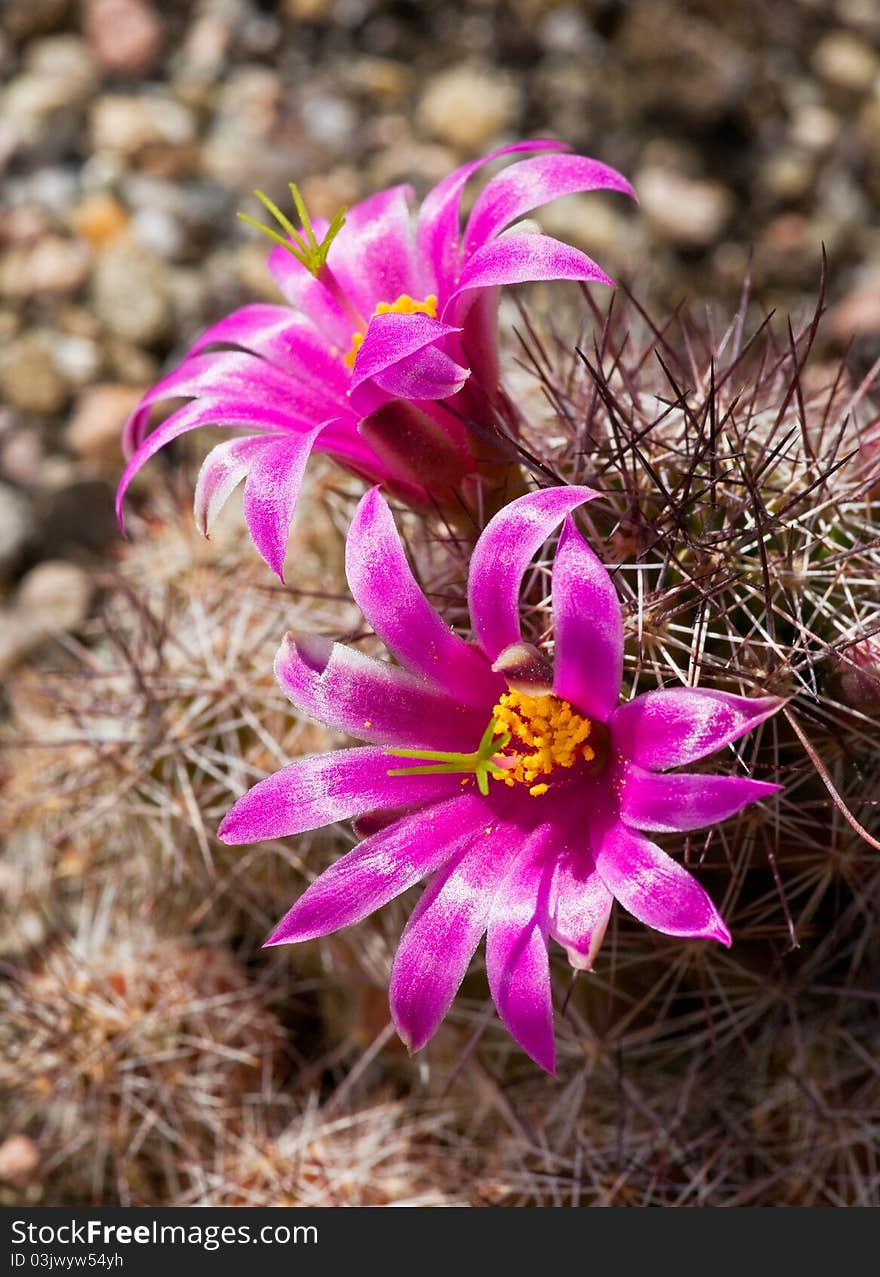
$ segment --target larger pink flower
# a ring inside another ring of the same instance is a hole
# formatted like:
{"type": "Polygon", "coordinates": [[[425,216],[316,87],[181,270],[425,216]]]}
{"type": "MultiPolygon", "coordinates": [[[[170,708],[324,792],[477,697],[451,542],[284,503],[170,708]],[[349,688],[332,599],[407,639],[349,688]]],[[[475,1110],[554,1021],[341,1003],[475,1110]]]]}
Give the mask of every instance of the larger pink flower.
{"type": "Polygon", "coordinates": [[[279,576],[304,467],[312,449],[320,450],[419,509],[475,502],[472,487],[512,460],[498,438],[497,298],[500,286],[538,280],[611,281],[585,253],[532,230],[503,231],[535,207],[560,195],[602,188],[633,194],[622,175],[595,160],[568,154],[559,142],[534,141],[505,148],[456,170],[430,192],[413,221],[409,186],[385,190],[350,209],[341,228],[305,224],[298,247],[291,234],[271,254],[268,264],[288,305],[246,305],[204,333],[178,368],[149,391],[126,427],[125,445],[131,456],[118,488],[117,508],[121,520],[124,496],[134,474],[163,446],[186,431],[210,424],[250,431],[215,446],[202,467],[195,497],[196,520],[205,533],[235,486],[244,479],[244,513],[257,550],[279,576]],[[485,162],[524,150],[545,152],[510,166],[487,184],[460,234],[460,201],[467,181],[485,162]],[[152,406],[175,397],[190,400],[148,434],[152,406]]]}
{"type": "Polygon", "coordinates": [[[275,673],[288,697],[306,714],[374,744],[305,758],[261,781],[240,799],[221,824],[220,837],[231,844],[294,835],[342,819],[370,815],[373,833],[316,879],[279,924],[268,944],[308,940],[355,923],[425,877],[431,879],[403,934],[391,975],[391,1012],[400,1035],[412,1050],[419,1050],[438,1029],[484,932],[489,986],[501,1018],[521,1046],[549,1072],[555,1067],[547,938],[560,942],[575,967],[589,968],[602,939],[614,898],[646,925],[668,934],[730,941],[728,930],[702,886],[678,863],[640,831],[686,831],[718,822],[778,787],[745,777],[669,771],[721,749],[770,716],[781,702],[690,688],[650,691],[619,705],[623,652],[621,610],[609,575],[568,517],[576,506],[598,495],[587,487],[549,488],[517,499],[491,520],[474,549],[468,595],[476,643],[457,637],[428,603],[411,573],[388,507],[375,488],[359,505],[347,542],[347,573],[353,596],[400,666],[375,660],[342,645],[288,635],[278,654],[275,673]],[[553,567],[554,662],[522,642],[519,615],[520,585],[533,555],[564,519],[553,567]]]}

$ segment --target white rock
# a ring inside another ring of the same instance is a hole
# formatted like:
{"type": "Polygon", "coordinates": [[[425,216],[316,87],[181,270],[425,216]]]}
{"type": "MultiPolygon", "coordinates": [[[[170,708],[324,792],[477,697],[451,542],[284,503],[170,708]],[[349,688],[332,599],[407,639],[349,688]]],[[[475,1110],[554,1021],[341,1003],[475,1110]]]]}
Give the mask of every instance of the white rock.
{"type": "Polygon", "coordinates": [[[519,114],[521,103],[521,92],[512,79],[488,66],[475,64],[454,67],[431,77],[418,106],[418,122],[427,134],[453,146],[466,150],[475,150],[484,146],[499,134],[514,124],[519,114]]]}
{"type": "Polygon", "coordinates": [[[656,167],[642,170],[637,176],[634,184],[639,196],[641,210],[658,236],[680,247],[705,247],[714,243],[721,233],[733,209],[733,196],[723,185],[712,181],[693,179],[669,169],[656,167]]]}

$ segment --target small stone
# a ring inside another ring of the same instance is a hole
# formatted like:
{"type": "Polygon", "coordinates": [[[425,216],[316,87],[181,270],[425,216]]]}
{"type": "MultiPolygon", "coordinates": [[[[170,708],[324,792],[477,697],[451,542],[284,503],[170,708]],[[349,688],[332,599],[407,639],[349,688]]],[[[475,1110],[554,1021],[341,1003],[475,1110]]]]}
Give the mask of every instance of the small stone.
{"type": "Polygon", "coordinates": [[[0,471],[5,477],[22,486],[35,486],[41,479],[46,456],[40,432],[35,429],[22,429],[0,434],[0,471]]]}
{"type": "Polygon", "coordinates": [[[17,1186],[26,1182],[33,1174],[39,1164],[40,1158],[38,1149],[33,1140],[23,1134],[15,1134],[6,1138],[0,1146],[0,1181],[17,1186]]]}
{"type": "Polygon", "coordinates": [[[85,0],[83,19],[84,30],[94,54],[105,69],[120,74],[138,76],[150,70],[157,62],[163,44],[163,25],[153,5],[144,0],[85,0]]]}
{"type": "Polygon", "coordinates": [[[0,296],[22,298],[41,295],[56,296],[77,291],[87,280],[89,269],[89,254],[86,246],[81,242],[56,235],[47,235],[32,245],[13,248],[0,259],[0,296]]]}
{"type": "Polygon", "coordinates": [[[793,142],[805,149],[815,152],[825,151],[835,143],[840,132],[841,123],[838,117],[828,109],[814,104],[806,103],[793,111],[791,126],[791,137],[793,142]]]}
{"type": "MultiPolygon", "coordinates": [[[[75,117],[63,114],[81,105],[94,91],[95,81],[90,60],[83,59],[76,64],[72,56],[69,65],[64,71],[50,65],[23,74],[10,81],[0,95],[2,115],[12,131],[11,140],[12,147],[23,145],[32,146],[41,141],[50,126],[70,132],[76,124],[75,117]]],[[[61,43],[65,57],[73,53],[83,44],[74,37],[52,37],[52,45],[61,43]]]]}
{"type": "Polygon", "coordinates": [[[166,260],[172,260],[180,256],[185,247],[186,239],[180,222],[167,210],[157,207],[145,207],[135,213],[131,222],[131,233],[134,239],[166,260]]]}
{"type": "Polygon", "coordinates": [[[60,411],[68,400],[68,387],[54,359],[50,343],[45,333],[37,330],[30,330],[8,344],[0,362],[0,390],[12,406],[22,410],[49,415],[60,411]]]}
{"type": "Polygon", "coordinates": [[[517,121],[521,106],[521,93],[513,79],[487,65],[474,64],[454,67],[431,77],[418,105],[418,122],[424,132],[450,145],[469,151],[480,149],[517,121]]]}
{"type": "Polygon", "coordinates": [[[733,210],[733,196],[724,186],[716,182],[691,178],[671,170],[657,167],[641,170],[634,184],[639,196],[641,210],[659,237],[681,248],[702,248],[710,246],[717,240],[733,210]]]}
{"type": "Polygon", "coordinates": [[[231,36],[231,30],[229,16],[213,12],[205,12],[194,20],[187,33],[180,56],[180,76],[176,77],[177,81],[209,81],[214,80],[224,66],[231,36]]]}
{"type": "Polygon", "coordinates": [[[814,157],[801,150],[793,148],[786,148],[769,156],[761,168],[760,175],[761,185],[777,199],[783,201],[797,201],[809,193],[815,181],[816,165],[814,157]]]}
{"type": "Polygon", "coordinates": [[[362,57],[346,69],[351,86],[355,89],[383,102],[398,102],[407,96],[412,88],[413,78],[411,70],[404,63],[388,58],[362,57]]]}
{"type": "Polygon", "coordinates": [[[53,335],[51,347],[54,361],[69,387],[75,389],[95,380],[99,373],[103,362],[101,349],[91,337],[72,333],[59,332],[53,335]]]}
{"type": "Polygon", "coordinates": [[[310,139],[321,147],[342,150],[354,135],[358,122],[357,114],[352,105],[342,98],[336,95],[318,93],[305,93],[300,108],[301,118],[310,139]]]}
{"type": "Polygon", "coordinates": [[[126,420],[137,405],[144,391],[140,388],[110,383],[92,385],[84,390],[77,400],[65,434],[65,442],[72,452],[85,461],[103,465],[115,472],[121,466],[121,432],[126,420]]]}
{"type": "Polygon", "coordinates": [[[834,308],[830,316],[830,327],[839,343],[845,343],[854,337],[880,337],[880,268],[876,267],[867,271],[834,308]]]}
{"type": "Polygon", "coordinates": [[[93,591],[93,585],[87,572],[76,564],[63,560],[46,560],[29,571],[20,584],[15,597],[15,609],[36,619],[46,634],[57,631],[69,631],[77,628],[87,619],[93,591]]]}
{"type": "Polygon", "coordinates": [[[105,95],[97,99],[90,113],[91,142],[96,150],[107,150],[131,158],[150,148],[187,148],[195,141],[196,125],[192,112],[184,105],[165,95],[157,93],[105,95]]]}
{"type": "Polygon", "coordinates": [[[0,573],[4,573],[16,563],[22,551],[34,533],[34,517],[31,505],[25,495],[7,484],[0,482],[0,573]]]}
{"type": "Polygon", "coordinates": [[[334,4],[334,0],[283,0],[283,8],[286,15],[295,20],[306,21],[314,21],[319,20],[327,16],[334,4]]]}
{"type": "Polygon", "coordinates": [[[71,214],[71,222],[78,234],[94,248],[102,248],[120,237],[128,226],[128,214],[119,201],[106,191],[101,191],[87,197],[74,207],[71,214]]]}
{"type": "Polygon", "coordinates": [[[163,260],[141,246],[124,240],[110,246],[99,258],[93,276],[94,303],[97,314],[111,332],[137,345],[149,346],[167,334],[171,319],[169,292],[168,269],[163,260]]]}
{"type": "Polygon", "coordinates": [[[871,89],[880,71],[880,57],[870,45],[856,35],[844,30],[837,30],[829,33],[820,41],[813,53],[812,64],[815,71],[824,81],[833,87],[855,93],[865,93],[871,89]]]}
{"type": "Polygon", "coordinates": [[[97,70],[94,59],[85,41],[76,35],[65,34],[51,36],[31,43],[27,49],[25,64],[26,71],[33,75],[50,77],[64,84],[67,91],[81,97],[92,91],[97,83],[97,70]]]}

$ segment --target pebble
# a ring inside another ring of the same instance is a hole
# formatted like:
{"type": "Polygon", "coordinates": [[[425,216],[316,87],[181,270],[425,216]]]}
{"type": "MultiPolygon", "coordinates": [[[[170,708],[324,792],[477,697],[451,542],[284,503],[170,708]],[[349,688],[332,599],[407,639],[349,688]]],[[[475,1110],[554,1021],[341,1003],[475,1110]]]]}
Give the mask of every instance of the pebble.
{"type": "Polygon", "coordinates": [[[94,248],[102,248],[121,236],[128,225],[128,214],[116,198],[107,191],[99,191],[87,197],[75,205],[70,214],[71,222],[78,235],[94,248]]]}
{"type": "Polygon", "coordinates": [[[60,332],[53,335],[51,346],[54,362],[68,384],[72,388],[77,388],[95,379],[101,370],[103,359],[100,347],[92,338],[81,334],[60,332]]]}
{"type": "Polygon", "coordinates": [[[84,461],[102,466],[116,474],[122,463],[120,438],[123,425],[140,400],[145,388],[111,383],[100,383],[88,387],[79,395],[65,432],[65,443],[72,452],[84,461]]]}
{"type": "Polygon", "coordinates": [[[49,559],[30,570],[22,580],[10,606],[0,609],[0,677],[56,633],[73,632],[87,620],[94,588],[89,576],[80,566],[64,560],[49,559]]]}
{"type": "Polygon", "coordinates": [[[487,65],[471,65],[455,66],[432,77],[429,81],[418,105],[418,123],[429,136],[466,151],[476,151],[513,126],[519,117],[522,103],[520,90],[513,79],[487,65]]]}
{"type": "Polygon", "coordinates": [[[844,30],[837,30],[829,33],[820,40],[813,53],[812,64],[817,74],[832,87],[854,93],[867,93],[874,84],[880,71],[880,57],[874,48],[854,34],[844,30]]]}
{"type": "Polygon", "coordinates": [[[5,483],[0,482],[0,573],[4,573],[16,564],[22,551],[34,533],[34,518],[31,504],[23,493],[5,483]]]}
{"type": "Polygon", "coordinates": [[[6,1138],[0,1146],[0,1181],[17,1186],[21,1185],[29,1179],[37,1168],[40,1160],[39,1151],[33,1140],[22,1134],[15,1134],[6,1138]]]}
{"type": "Polygon", "coordinates": [[[317,93],[305,93],[300,108],[300,114],[309,137],[319,146],[337,151],[344,149],[357,129],[359,120],[353,106],[343,98],[336,95],[317,93]]]}
{"type": "Polygon", "coordinates": [[[0,429],[0,469],[5,477],[22,486],[36,486],[40,483],[46,456],[40,432],[35,429],[15,429],[7,428],[6,432],[0,429]]]}
{"type": "Polygon", "coordinates": [[[98,259],[92,280],[94,302],[97,315],[111,332],[136,345],[150,346],[168,334],[171,317],[169,294],[168,269],[163,260],[147,249],[126,239],[111,245],[98,259]]]}
{"type": "Polygon", "coordinates": [[[8,344],[0,361],[0,390],[13,407],[26,411],[44,414],[56,413],[63,408],[69,397],[68,386],[53,356],[51,340],[44,331],[34,329],[24,333],[8,344]]]}
{"type": "Polygon", "coordinates": [[[14,602],[15,609],[31,616],[41,624],[45,632],[73,630],[87,619],[93,588],[89,574],[79,565],[61,559],[49,559],[32,568],[21,581],[14,602]]]}
{"type": "Polygon", "coordinates": [[[41,237],[35,244],[13,248],[0,258],[0,296],[25,299],[34,296],[57,296],[76,292],[86,282],[89,273],[90,257],[87,246],[80,241],[52,234],[41,237]]]}
{"type": "Polygon", "coordinates": [[[839,343],[844,344],[852,337],[880,337],[880,267],[876,266],[865,271],[862,276],[833,309],[830,316],[830,326],[839,343]]]}
{"type": "Polygon", "coordinates": [[[637,176],[634,184],[639,194],[641,211],[659,237],[680,248],[704,248],[713,244],[722,232],[732,212],[734,202],[731,194],[721,183],[691,178],[669,169],[655,167],[643,169],[637,176]]]}
{"type": "Polygon", "coordinates": [[[194,142],[196,135],[195,119],[190,109],[165,94],[155,93],[136,94],[106,94],[96,99],[90,114],[91,141],[94,149],[114,152],[131,159],[150,148],[186,148],[194,142]]]}
{"type": "Polygon", "coordinates": [[[173,214],[160,207],[146,207],[137,211],[132,218],[130,226],[132,237],[144,246],[167,260],[173,260],[181,256],[186,247],[186,238],[184,230],[179,221],[173,214]]]}
{"type": "Polygon", "coordinates": [[[163,41],[163,26],[154,6],[145,0],[84,0],[83,26],[90,45],[101,66],[112,73],[135,76],[143,75],[154,67],[161,52],[163,41]]]}

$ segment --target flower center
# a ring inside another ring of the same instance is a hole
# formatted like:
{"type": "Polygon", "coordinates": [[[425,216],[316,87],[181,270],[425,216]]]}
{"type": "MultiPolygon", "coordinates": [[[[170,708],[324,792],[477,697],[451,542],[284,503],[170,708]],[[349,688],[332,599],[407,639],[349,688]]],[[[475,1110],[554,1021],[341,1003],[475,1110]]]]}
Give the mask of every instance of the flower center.
{"type": "Polygon", "coordinates": [[[529,785],[529,794],[537,797],[547,792],[549,785],[540,779],[558,768],[570,768],[579,761],[592,762],[596,757],[596,752],[588,742],[593,726],[590,720],[579,715],[568,702],[550,694],[533,696],[521,691],[511,690],[502,695],[492,711],[498,733],[510,734],[508,742],[493,758],[497,769],[492,772],[495,778],[510,786],[520,783],[529,785]]]}
{"type": "MultiPolygon", "coordinates": [[[[433,293],[421,301],[414,299],[407,294],[402,294],[393,302],[379,302],[372,315],[377,315],[393,313],[406,314],[424,313],[433,318],[437,317],[437,297],[433,293]]],[[[357,331],[353,335],[351,348],[344,358],[346,364],[349,368],[353,367],[358,351],[363,343],[365,336],[364,332],[357,331]]]]}
{"type": "Polygon", "coordinates": [[[481,794],[488,795],[490,775],[508,785],[528,784],[530,796],[539,797],[548,792],[549,785],[538,778],[549,775],[557,768],[572,768],[578,761],[593,762],[597,752],[586,742],[593,728],[591,721],[579,715],[568,702],[549,694],[534,696],[513,689],[500,697],[477,749],[471,753],[401,749],[389,749],[388,754],[422,761],[420,766],[389,769],[388,776],[438,773],[475,775],[481,794]]]}

